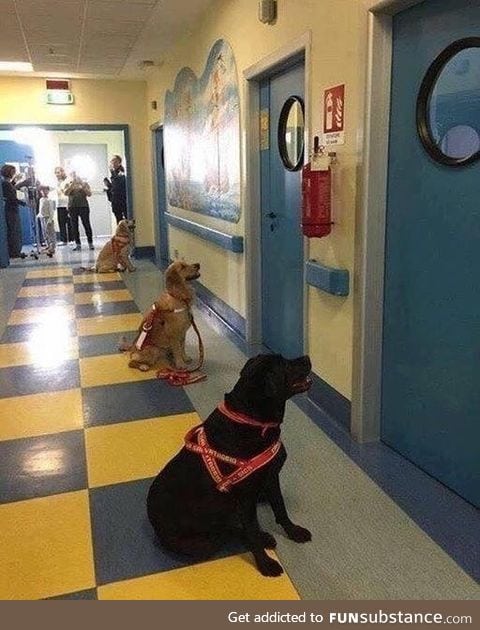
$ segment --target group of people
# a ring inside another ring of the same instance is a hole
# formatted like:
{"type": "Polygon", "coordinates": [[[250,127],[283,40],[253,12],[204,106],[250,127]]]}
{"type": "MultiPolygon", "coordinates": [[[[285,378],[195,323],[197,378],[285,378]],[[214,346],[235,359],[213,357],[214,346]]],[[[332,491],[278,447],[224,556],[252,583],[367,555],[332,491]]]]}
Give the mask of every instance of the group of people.
{"type": "MultiPolygon", "coordinates": [[[[88,199],[92,194],[90,185],[73,171],[67,176],[64,167],[55,167],[56,186],[51,188],[17,174],[15,165],[6,164],[1,167],[0,171],[7,229],[8,252],[10,258],[25,258],[22,248],[23,241],[19,209],[22,206],[35,204],[39,225],[40,241],[44,243],[46,253],[51,257],[55,251],[56,237],[54,218],[56,212],[60,235],[60,244],[74,243],[73,251],[81,251],[79,224],[81,220],[90,250],[94,249],[92,227],[90,221],[90,209],[88,199]],[[29,202],[19,199],[17,194],[18,190],[26,190],[29,202]],[[55,193],[56,200],[48,198],[52,189],[55,193]]],[[[126,179],[121,157],[115,154],[110,163],[110,179],[104,178],[105,190],[118,224],[122,219],[127,218],[127,202],[126,179]]]]}

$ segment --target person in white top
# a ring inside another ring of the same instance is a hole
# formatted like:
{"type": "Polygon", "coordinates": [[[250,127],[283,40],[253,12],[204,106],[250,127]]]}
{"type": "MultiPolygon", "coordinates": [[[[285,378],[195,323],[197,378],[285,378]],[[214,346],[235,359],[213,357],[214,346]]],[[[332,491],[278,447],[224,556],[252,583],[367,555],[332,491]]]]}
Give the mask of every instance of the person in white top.
{"type": "Polygon", "coordinates": [[[56,167],[54,172],[57,179],[56,196],[57,194],[57,217],[59,228],[61,242],[58,244],[63,245],[74,241],[73,234],[68,208],[68,197],[65,193],[65,189],[68,183],[68,180],[65,171],[63,167],[56,167]]]}
{"type": "Polygon", "coordinates": [[[56,244],[56,235],[54,219],[56,207],[56,202],[48,198],[50,190],[48,186],[42,186],[39,190],[41,196],[39,202],[39,216],[42,226],[42,230],[46,243],[46,252],[49,257],[52,257],[55,252],[56,244]]]}

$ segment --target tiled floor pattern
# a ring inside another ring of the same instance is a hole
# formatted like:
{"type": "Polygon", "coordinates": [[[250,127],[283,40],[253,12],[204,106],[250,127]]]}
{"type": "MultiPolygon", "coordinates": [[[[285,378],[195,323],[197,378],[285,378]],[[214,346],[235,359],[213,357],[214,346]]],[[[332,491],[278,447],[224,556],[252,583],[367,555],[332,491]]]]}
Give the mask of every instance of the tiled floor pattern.
{"type": "Polygon", "coordinates": [[[155,379],[153,374],[128,369],[126,357],[116,351],[120,336],[134,330],[141,319],[138,309],[119,274],[82,274],[68,266],[51,266],[28,271],[0,344],[0,599],[76,598],[82,599],[299,599],[296,591],[287,575],[274,579],[263,578],[252,565],[250,557],[237,549],[207,563],[188,566],[183,559],[168,554],[157,545],[146,517],[145,498],[152,477],[181,446],[184,433],[200,420],[183,388],[173,388],[155,379]]]}

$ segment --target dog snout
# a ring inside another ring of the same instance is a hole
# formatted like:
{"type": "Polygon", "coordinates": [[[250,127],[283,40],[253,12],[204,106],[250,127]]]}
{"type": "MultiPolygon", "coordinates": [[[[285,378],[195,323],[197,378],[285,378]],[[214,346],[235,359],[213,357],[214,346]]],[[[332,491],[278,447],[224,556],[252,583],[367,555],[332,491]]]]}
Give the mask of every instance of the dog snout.
{"type": "Polygon", "coordinates": [[[194,265],[193,263],[193,267],[198,271],[200,270],[200,265],[199,263],[195,263],[194,265]]]}

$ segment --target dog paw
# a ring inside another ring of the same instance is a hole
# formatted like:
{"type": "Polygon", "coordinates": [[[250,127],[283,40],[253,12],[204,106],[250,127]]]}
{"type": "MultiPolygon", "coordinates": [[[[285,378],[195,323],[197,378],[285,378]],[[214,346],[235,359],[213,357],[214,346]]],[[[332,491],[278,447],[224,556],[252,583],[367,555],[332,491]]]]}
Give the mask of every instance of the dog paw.
{"type": "Polygon", "coordinates": [[[142,363],[139,366],[139,370],[143,372],[146,372],[150,370],[150,366],[148,364],[142,363]]]}
{"type": "Polygon", "coordinates": [[[276,577],[280,576],[283,572],[283,568],[277,561],[270,557],[265,554],[265,557],[259,558],[256,559],[257,568],[263,576],[268,577],[276,577]]]}
{"type": "Polygon", "coordinates": [[[264,549],[275,549],[277,545],[277,543],[275,539],[270,533],[262,531],[260,534],[259,538],[264,549]]]}
{"type": "Polygon", "coordinates": [[[303,543],[311,541],[312,537],[311,532],[307,529],[297,525],[292,524],[292,525],[285,528],[286,533],[289,539],[295,542],[299,543],[303,543]]]}

